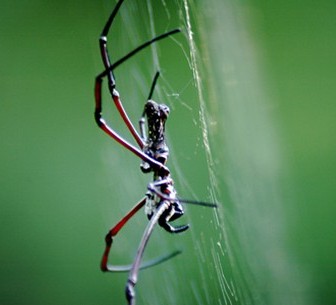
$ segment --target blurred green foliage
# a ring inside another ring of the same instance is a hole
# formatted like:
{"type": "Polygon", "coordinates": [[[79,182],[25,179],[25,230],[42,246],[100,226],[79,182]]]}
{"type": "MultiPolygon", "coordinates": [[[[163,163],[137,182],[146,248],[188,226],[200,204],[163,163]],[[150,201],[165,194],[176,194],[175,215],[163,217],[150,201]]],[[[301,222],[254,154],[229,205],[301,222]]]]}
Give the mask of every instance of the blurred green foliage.
{"type": "MultiPolygon", "coordinates": [[[[187,206],[184,221],[191,224],[190,232],[174,237],[159,229],[154,232],[146,253],[147,258],[182,248],[183,254],[171,261],[141,273],[137,291],[137,304],[334,304],[336,298],[333,284],[336,280],[335,195],[335,84],[335,4],[331,1],[315,3],[285,1],[274,3],[263,1],[234,2],[217,0],[187,2],[197,50],[196,56],[204,99],[200,101],[194,80],[187,34],[186,1],[152,2],[152,16],[147,2],[127,0],[123,6],[109,37],[111,55],[118,58],[150,37],[180,25],[185,33],[165,41],[133,58],[115,71],[122,99],[131,118],[137,124],[158,60],[162,75],[155,98],[168,104],[172,110],[167,126],[168,139],[171,150],[169,164],[181,197],[217,201],[222,205],[217,211],[187,206]]],[[[1,46],[0,134],[1,226],[0,303],[5,305],[24,304],[124,304],[124,286],[127,274],[102,274],[98,269],[105,233],[145,192],[150,177],[140,173],[138,160],[102,133],[93,121],[93,79],[102,69],[98,46],[98,36],[114,4],[110,1],[2,1],[0,16],[1,46]]],[[[131,263],[147,219],[140,212],[115,240],[112,258],[116,263],[131,263]]],[[[108,106],[106,112],[112,125],[130,140],[129,135],[112,107],[108,106]]],[[[103,99],[110,106],[107,90],[103,99]]]]}

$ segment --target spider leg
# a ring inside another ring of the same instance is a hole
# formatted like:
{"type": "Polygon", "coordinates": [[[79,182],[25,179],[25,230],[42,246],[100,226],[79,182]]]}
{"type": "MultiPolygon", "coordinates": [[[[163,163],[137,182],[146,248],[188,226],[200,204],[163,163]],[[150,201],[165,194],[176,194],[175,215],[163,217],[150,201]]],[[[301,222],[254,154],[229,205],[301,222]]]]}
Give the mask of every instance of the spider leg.
{"type": "Polygon", "coordinates": [[[102,258],[100,267],[103,272],[110,271],[114,271],[110,269],[112,268],[107,264],[109,255],[112,245],[113,241],[113,237],[117,235],[118,233],[124,226],[128,221],[131,218],[145,205],[147,198],[148,197],[144,197],[112,228],[109,231],[105,237],[105,249],[102,258]]]}
{"type": "Polygon", "coordinates": [[[164,39],[171,35],[176,34],[181,32],[181,30],[179,29],[174,29],[167,32],[157,36],[147,41],[130,52],[115,62],[106,70],[99,74],[99,76],[103,77],[107,75],[109,71],[113,70],[121,64],[139,52],[157,41],[164,39]]]}
{"type": "Polygon", "coordinates": [[[120,59],[113,64],[111,63],[107,47],[107,36],[116,15],[124,0],[119,0],[112,12],[104,27],[99,40],[99,44],[102,58],[105,68],[104,72],[103,72],[96,77],[96,83],[99,82],[101,83],[103,77],[107,76],[108,80],[108,87],[111,94],[116,107],[127,127],[141,149],[144,147],[144,142],[136,130],[129,118],[120,100],[119,95],[115,88],[116,84],[115,78],[113,74],[113,70],[119,65],[143,49],[157,41],[167,37],[173,34],[180,32],[180,30],[176,29],[155,37],[136,48],[120,59]]]}
{"type": "MultiPolygon", "coordinates": [[[[107,47],[107,36],[114,19],[118,11],[124,0],[120,0],[115,7],[112,12],[104,27],[99,40],[99,44],[102,58],[106,71],[107,71],[108,87],[111,94],[116,107],[127,127],[138,144],[141,149],[143,148],[144,144],[142,140],[129,118],[122,104],[118,93],[115,89],[116,84],[114,75],[113,74],[113,69],[111,69],[111,63],[107,47]]],[[[97,78],[101,80],[103,76],[99,75],[97,78]]]]}
{"type": "Polygon", "coordinates": [[[105,68],[104,72],[103,72],[96,77],[95,84],[95,119],[99,127],[106,133],[127,149],[149,164],[154,168],[164,174],[169,173],[169,169],[160,162],[151,157],[142,151],[145,144],[143,140],[136,130],[128,116],[121,102],[119,94],[115,88],[116,84],[114,75],[113,74],[113,69],[138,52],[155,42],[168,36],[178,32],[181,30],[174,30],[158,36],[144,43],[113,64],[111,63],[107,47],[107,36],[111,26],[118,11],[124,0],[119,0],[112,12],[104,27],[99,40],[100,49],[102,58],[105,68]],[[102,117],[102,82],[104,77],[107,77],[108,81],[108,87],[115,105],[124,122],[141,149],[139,149],[130,144],[109,126],[102,117]]]}
{"type": "MultiPolygon", "coordinates": [[[[162,263],[182,253],[183,252],[178,250],[166,255],[161,256],[145,262],[140,265],[139,269],[141,270],[149,268],[162,263]]],[[[114,266],[110,265],[109,267],[109,271],[114,272],[128,272],[131,270],[132,266],[133,265],[122,265],[114,266]]]]}
{"type": "MultiPolygon", "coordinates": [[[[151,192],[155,193],[156,194],[161,198],[165,200],[171,201],[171,198],[165,194],[160,191],[157,187],[168,182],[169,184],[169,179],[165,179],[157,182],[151,183],[148,184],[147,189],[151,192]]],[[[179,202],[183,203],[196,205],[213,208],[217,208],[218,206],[218,204],[214,203],[199,201],[186,199],[182,199],[178,197],[177,200],[179,202]]]]}
{"type": "MultiPolygon", "coordinates": [[[[105,249],[102,258],[101,262],[100,267],[103,272],[126,272],[131,270],[132,265],[114,265],[108,264],[108,259],[111,248],[112,247],[113,239],[124,226],[128,221],[131,218],[143,207],[146,201],[147,197],[144,197],[111,229],[109,231],[105,237],[105,249]]],[[[177,255],[181,253],[181,251],[176,251],[167,255],[161,256],[141,264],[140,269],[148,268],[161,263],[172,258],[177,255]]]]}
{"type": "MultiPolygon", "coordinates": [[[[155,160],[147,155],[141,150],[131,144],[124,139],[116,132],[110,127],[108,125],[102,117],[102,79],[98,76],[95,83],[95,118],[96,122],[101,129],[107,134],[115,140],[124,147],[132,152],[144,161],[149,163],[155,168],[162,171],[164,173],[169,173],[169,169],[160,162],[155,160]]],[[[114,99],[119,100],[119,96],[118,92],[114,89],[114,99]]]]}
{"type": "Polygon", "coordinates": [[[153,79],[151,86],[150,92],[148,97],[147,100],[151,100],[156,84],[159,76],[160,76],[160,72],[158,71],[157,71],[153,79]]]}
{"type": "Polygon", "coordinates": [[[148,224],[144,233],[137,252],[134,262],[130,271],[128,279],[125,290],[126,297],[129,305],[135,305],[135,293],[134,286],[136,285],[142,257],[146,246],[155,226],[158,222],[163,213],[169,208],[169,202],[164,201],[159,206],[148,224]]]}
{"type": "Polygon", "coordinates": [[[173,201],[174,202],[171,201],[168,209],[163,213],[158,222],[161,227],[170,233],[180,233],[186,231],[189,227],[189,225],[172,226],[169,222],[177,219],[181,217],[184,213],[181,205],[177,202],[173,201]]]}
{"type": "Polygon", "coordinates": [[[186,231],[189,227],[188,223],[187,225],[175,226],[177,227],[175,227],[168,223],[167,220],[163,220],[159,222],[159,225],[167,231],[167,232],[172,233],[180,233],[186,231]]]}
{"type": "MultiPolygon", "coordinates": [[[[111,64],[107,48],[107,36],[113,22],[124,0],[119,0],[113,10],[109,18],[106,23],[100,36],[99,42],[101,53],[102,58],[105,68],[108,69],[111,67],[111,64]]],[[[109,82],[110,80],[110,84],[109,88],[114,88],[115,86],[115,80],[112,69],[107,71],[109,72],[104,76],[108,76],[109,82]]]]}

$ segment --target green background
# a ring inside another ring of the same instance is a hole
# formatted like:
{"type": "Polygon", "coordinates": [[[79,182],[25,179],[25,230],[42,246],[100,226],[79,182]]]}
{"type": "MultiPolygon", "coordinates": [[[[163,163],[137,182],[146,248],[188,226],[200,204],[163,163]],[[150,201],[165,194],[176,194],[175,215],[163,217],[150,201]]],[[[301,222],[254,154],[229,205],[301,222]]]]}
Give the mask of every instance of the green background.
{"type": "MultiPolygon", "coordinates": [[[[178,26],[183,29],[183,34],[162,42],[136,56],[115,71],[122,101],[136,126],[153,76],[158,67],[162,73],[154,98],[167,104],[171,109],[167,132],[171,155],[168,162],[180,197],[219,202],[218,210],[187,206],[183,221],[191,224],[191,229],[182,235],[170,235],[160,229],[155,230],[146,252],[146,259],[181,248],[184,254],[157,267],[141,272],[136,290],[138,304],[335,304],[336,260],[335,213],[335,112],[336,6],[333,1],[189,1],[145,1],[126,0],[109,36],[110,54],[116,59],[152,36],[178,26]],[[194,40],[187,39],[191,25],[194,40]]],[[[138,159],[106,136],[96,127],[93,117],[94,102],[93,93],[94,77],[103,70],[98,47],[98,38],[105,21],[114,5],[114,1],[2,1],[0,13],[0,85],[0,152],[1,220],[0,303],[5,305],[24,304],[125,304],[124,290],[127,274],[101,274],[98,263],[104,246],[104,234],[144,195],[150,176],[140,173],[138,159]]],[[[141,211],[115,240],[111,261],[117,263],[131,263],[147,221],[141,211]]],[[[105,89],[106,116],[113,127],[131,139],[112,106],[105,89]]]]}

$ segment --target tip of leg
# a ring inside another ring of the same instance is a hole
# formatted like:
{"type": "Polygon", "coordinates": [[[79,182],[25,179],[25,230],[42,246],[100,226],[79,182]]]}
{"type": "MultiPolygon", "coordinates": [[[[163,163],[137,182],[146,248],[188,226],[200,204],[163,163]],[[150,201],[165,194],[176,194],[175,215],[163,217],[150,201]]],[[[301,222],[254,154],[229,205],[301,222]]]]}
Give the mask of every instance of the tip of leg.
{"type": "Polygon", "coordinates": [[[180,233],[185,231],[189,228],[189,224],[185,225],[184,225],[174,228],[176,229],[176,233],[180,233]]]}
{"type": "Polygon", "coordinates": [[[125,291],[126,298],[128,302],[129,305],[134,305],[135,303],[135,298],[134,283],[130,281],[128,281],[126,286],[125,291]]]}

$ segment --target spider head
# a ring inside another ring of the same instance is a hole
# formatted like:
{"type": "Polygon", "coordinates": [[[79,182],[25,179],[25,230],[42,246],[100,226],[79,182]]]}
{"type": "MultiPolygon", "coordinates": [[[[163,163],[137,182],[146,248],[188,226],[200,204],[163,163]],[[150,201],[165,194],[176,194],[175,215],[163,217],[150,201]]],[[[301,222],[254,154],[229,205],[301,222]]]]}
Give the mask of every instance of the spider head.
{"type": "Polygon", "coordinates": [[[164,141],[165,123],[169,115],[169,107],[163,104],[159,104],[152,100],[148,100],[146,104],[144,109],[144,113],[147,117],[148,129],[148,135],[150,146],[154,145],[155,146],[160,142],[164,141]]]}
{"type": "Polygon", "coordinates": [[[157,119],[165,121],[168,118],[170,110],[168,106],[164,104],[160,104],[152,100],[148,100],[146,104],[145,105],[144,113],[145,113],[148,119],[157,119]]]}
{"type": "MultiPolygon", "coordinates": [[[[169,107],[163,104],[159,104],[152,100],[148,100],[144,108],[143,117],[146,116],[147,118],[148,135],[146,141],[145,146],[143,149],[144,153],[150,157],[163,164],[165,164],[169,154],[169,149],[165,142],[165,123],[169,115],[169,107]]],[[[150,172],[154,170],[151,165],[144,161],[141,165],[141,170],[146,173],[150,172]]],[[[160,177],[164,176],[158,172],[157,173],[160,177]]]]}

